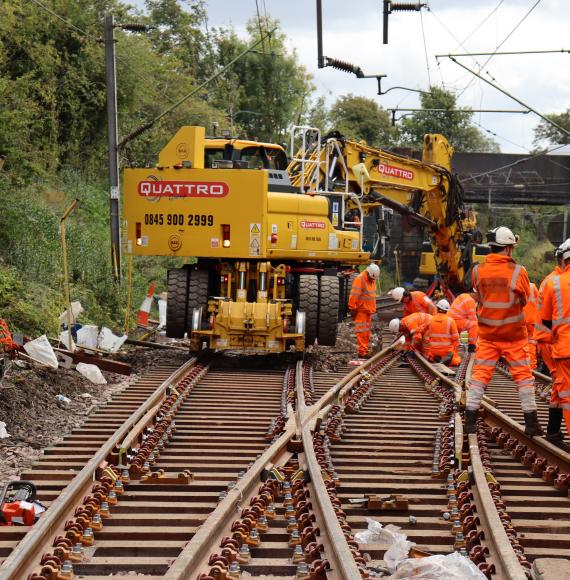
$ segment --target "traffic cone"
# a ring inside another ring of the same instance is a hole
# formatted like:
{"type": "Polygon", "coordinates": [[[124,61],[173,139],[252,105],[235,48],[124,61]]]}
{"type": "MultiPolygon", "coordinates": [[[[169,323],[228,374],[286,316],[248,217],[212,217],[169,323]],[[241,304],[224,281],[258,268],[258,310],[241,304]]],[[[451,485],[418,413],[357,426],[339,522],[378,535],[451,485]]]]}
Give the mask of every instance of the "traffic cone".
{"type": "Polygon", "coordinates": [[[153,282],[150,286],[146,297],[145,297],[137,314],[137,322],[139,325],[146,326],[148,325],[150,310],[151,310],[152,302],[156,284],[153,282]]]}

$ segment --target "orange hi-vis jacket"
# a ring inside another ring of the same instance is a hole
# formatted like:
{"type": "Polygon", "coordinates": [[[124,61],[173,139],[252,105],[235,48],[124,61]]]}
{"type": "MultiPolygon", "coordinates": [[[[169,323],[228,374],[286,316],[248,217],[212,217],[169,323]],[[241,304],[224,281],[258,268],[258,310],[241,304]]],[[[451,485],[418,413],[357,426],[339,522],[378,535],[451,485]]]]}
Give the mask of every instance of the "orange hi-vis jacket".
{"type": "Polygon", "coordinates": [[[570,266],[566,266],[561,274],[553,276],[547,283],[543,293],[543,299],[541,307],[541,312],[542,320],[552,320],[552,354],[555,359],[570,357],[570,266]]]}
{"type": "Polygon", "coordinates": [[[539,342],[552,344],[552,337],[551,330],[542,323],[542,317],[541,313],[544,290],[549,281],[555,276],[562,273],[562,271],[557,265],[554,270],[544,278],[539,288],[539,293],[537,307],[537,312],[536,316],[534,338],[539,342]]]}
{"type": "Polygon", "coordinates": [[[403,318],[402,319],[400,325],[400,330],[405,336],[409,338],[411,345],[415,348],[420,348],[424,349],[427,347],[426,334],[427,329],[432,317],[431,315],[421,312],[417,312],[403,318]]]}
{"type": "Polygon", "coordinates": [[[459,335],[455,320],[448,315],[443,313],[439,313],[432,317],[427,329],[430,355],[438,355],[442,356],[451,353],[457,353],[459,348],[459,335]]]}
{"type": "Polygon", "coordinates": [[[514,261],[511,257],[500,254],[488,254],[484,263],[475,265],[472,271],[472,280],[473,288],[478,296],[478,304],[477,313],[479,329],[479,337],[491,341],[500,341],[509,342],[527,339],[527,331],[523,309],[527,302],[530,291],[530,282],[525,268],[514,261]]]}
{"type": "Polygon", "coordinates": [[[471,321],[475,324],[477,324],[477,316],[476,312],[477,304],[476,302],[469,293],[462,293],[457,296],[453,302],[449,311],[448,315],[456,321],[471,321]]]}
{"type": "Polygon", "coordinates": [[[372,314],[376,312],[376,280],[370,278],[367,273],[364,271],[354,279],[351,289],[348,306],[350,311],[364,311],[372,314]]]}
{"type": "Polygon", "coordinates": [[[437,313],[437,309],[429,297],[424,292],[418,291],[412,291],[410,294],[410,300],[403,303],[403,316],[404,318],[416,312],[422,312],[427,314],[434,315],[437,313]]]}
{"type": "Polygon", "coordinates": [[[9,327],[5,320],[0,318],[0,352],[8,352],[13,350],[18,347],[12,340],[12,335],[9,329],[9,327]]]}
{"type": "Polygon", "coordinates": [[[538,312],[538,290],[535,284],[531,282],[530,285],[530,291],[527,303],[526,304],[523,309],[529,342],[536,343],[534,336],[534,330],[538,312]]]}

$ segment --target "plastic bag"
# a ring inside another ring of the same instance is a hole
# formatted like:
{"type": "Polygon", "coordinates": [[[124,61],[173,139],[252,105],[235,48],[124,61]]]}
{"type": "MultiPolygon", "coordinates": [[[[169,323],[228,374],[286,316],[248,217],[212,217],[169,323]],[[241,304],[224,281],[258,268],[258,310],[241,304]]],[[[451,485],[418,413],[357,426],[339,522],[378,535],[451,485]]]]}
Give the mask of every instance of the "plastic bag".
{"type": "MultiPolygon", "coordinates": [[[[75,301],[71,303],[71,324],[75,323],[77,319],[84,310],[80,302],[79,301],[75,301]]],[[[59,320],[60,324],[68,325],[67,313],[68,315],[68,308],[60,315],[59,320]]]]}
{"type": "Polygon", "coordinates": [[[90,381],[95,384],[108,384],[100,369],[96,365],[83,363],[78,363],[76,366],[77,371],[85,377],[90,381]]]}
{"type": "Polygon", "coordinates": [[[4,439],[10,437],[10,434],[7,432],[6,427],[6,423],[1,421],[0,422],[0,439],[4,439]]]}
{"type": "Polygon", "coordinates": [[[60,333],[59,338],[59,342],[64,345],[65,348],[72,352],[74,352],[76,348],[75,342],[73,340],[73,334],[70,338],[70,334],[67,330],[65,330],[60,333]],[[70,340],[71,338],[71,346],[70,344],[70,340]]]}
{"type": "Polygon", "coordinates": [[[99,330],[97,325],[85,325],[77,331],[77,345],[87,350],[97,348],[99,330]]]}
{"type": "Polygon", "coordinates": [[[116,335],[114,335],[110,329],[106,327],[102,327],[98,339],[98,349],[113,353],[118,351],[128,337],[124,335],[120,337],[116,335]]]}
{"type": "Polygon", "coordinates": [[[387,544],[389,547],[384,556],[385,563],[390,572],[394,572],[399,564],[407,558],[411,547],[415,546],[415,543],[408,541],[406,534],[402,533],[400,528],[391,524],[384,526],[379,522],[370,518],[366,518],[368,528],[366,531],[355,533],[355,540],[359,543],[378,543],[387,544]]]}
{"type": "Polygon", "coordinates": [[[29,356],[36,361],[56,369],[58,368],[58,361],[51,345],[48,340],[46,335],[43,335],[35,339],[24,344],[24,349],[29,356]]]}
{"type": "Polygon", "coordinates": [[[166,300],[160,299],[158,300],[159,320],[159,324],[157,330],[159,330],[165,327],[166,325],[166,316],[167,304],[166,300]]]}
{"type": "Polygon", "coordinates": [[[477,566],[466,557],[455,552],[448,555],[436,555],[423,558],[413,559],[407,559],[400,564],[394,574],[390,577],[391,579],[406,580],[418,579],[431,580],[485,580],[486,576],[477,568],[477,566]]]}

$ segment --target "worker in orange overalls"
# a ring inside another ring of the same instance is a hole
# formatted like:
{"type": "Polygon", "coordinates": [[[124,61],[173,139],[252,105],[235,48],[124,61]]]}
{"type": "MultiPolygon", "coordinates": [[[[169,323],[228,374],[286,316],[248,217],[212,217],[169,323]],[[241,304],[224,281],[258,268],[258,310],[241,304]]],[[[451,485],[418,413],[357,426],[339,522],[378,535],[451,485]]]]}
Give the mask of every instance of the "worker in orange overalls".
{"type": "Polygon", "coordinates": [[[536,369],[537,365],[537,341],[535,337],[535,325],[538,309],[538,290],[535,284],[531,282],[530,285],[530,292],[528,301],[523,310],[524,315],[527,328],[529,351],[529,356],[531,369],[536,369]]]}
{"type": "Polygon", "coordinates": [[[429,348],[428,358],[433,361],[438,362],[452,366],[459,366],[461,359],[458,354],[459,348],[459,334],[455,320],[447,314],[450,308],[449,302],[445,299],[436,302],[437,314],[432,317],[427,329],[429,348]]]}
{"type": "MultiPolygon", "coordinates": [[[[542,322],[542,303],[544,291],[548,283],[553,277],[562,273],[564,265],[562,257],[564,244],[555,250],[555,257],[557,264],[552,272],[545,277],[540,286],[537,306],[537,310],[534,333],[534,337],[537,342],[537,350],[544,365],[546,366],[554,384],[556,376],[555,362],[552,356],[552,336],[551,329],[545,326],[542,322]]],[[[560,430],[563,417],[563,411],[559,404],[556,390],[552,387],[546,438],[552,443],[564,448],[563,436],[560,430]]]]}
{"type": "Polygon", "coordinates": [[[402,287],[396,287],[391,292],[391,297],[403,304],[403,316],[404,318],[415,312],[423,312],[432,315],[437,314],[437,309],[431,300],[424,292],[418,291],[411,291],[407,290],[402,287]]]}
{"type": "Polygon", "coordinates": [[[526,269],[512,258],[513,251],[518,239],[508,227],[498,227],[487,233],[487,240],[491,248],[491,253],[487,255],[484,263],[474,265],[472,272],[472,285],[477,296],[478,306],[477,313],[479,329],[479,335],[472,372],[467,384],[468,389],[466,402],[465,425],[465,433],[475,433],[478,410],[481,400],[494,372],[498,360],[501,356],[505,359],[517,387],[525,422],[525,433],[530,436],[542,435],[542,429],[538,421],[534,389],[534,380],[530,364],[528,349],[528,336],[523,309],[527,302],[530,291],[530,283],[526,269]]]}
{"type": "Polygon", "coordinates": [[[348,306],[355,325],[355,330],[357,342],[359,358],[370,358],[369,345],[372,327],[372,316],[376,311],[376,282],[379,278],[380,274],[380,270],[378,265],[371,263],[368,267],[355,278],[351,289],[348,306]]]}
{"type": "Polygon", "coordinates": [[[559,249],[563,261],[562,266],[562,272],[550,276],[545,280],[546,284],[541,285],[542,290],[540,294],[540,310],[541,322],[546,328],[551,329],[552,348],[551,352],[555,367],[549,411],[549,418],[546,439],[566,451],[570,450],[569,446],[564,443],[564,437],[560,430],[563,418],[566,425],[566,430],[570,435],[570,238],[559,249]]]}
{"type": "Polygon", "coordinates": [[[391,320],[389,324],[389,329],[397,335],[400,334],[404,336],[406,340],[404,350],[415,352],[415,350],[427,355],[429,351],[429,343],[427,337],[427,328],[433,316],[419,311],[401,319],[396,318],[391,320]]]}
{"type": "Polygon", "coordinates": [[[13,341],[11,331],[10,333],[9,327],[6,321],[0,318],[0,353],[10,353],[18,349],[18,345],[13,341]]]}
{"type": "Polygon", "coordinates": [[[467,293],[462,293],[455,298],[448,313],[450,317],[454,319],[459,333],[466,331],[468,334],[468,348],[469,352],[474,352],[476,346],[478,334],[478,327],[476,311],[477,303],[471,294],[467,293]]]}

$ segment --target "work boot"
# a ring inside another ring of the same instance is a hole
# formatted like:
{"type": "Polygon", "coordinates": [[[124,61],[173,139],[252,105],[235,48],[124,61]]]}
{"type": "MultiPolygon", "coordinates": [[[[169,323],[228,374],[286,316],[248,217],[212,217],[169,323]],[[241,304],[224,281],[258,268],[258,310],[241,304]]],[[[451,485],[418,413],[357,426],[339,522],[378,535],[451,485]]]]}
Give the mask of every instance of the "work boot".
{"type": "Polygon", "coordinates": [[[476,345],[470,344],[468,346],[468,352],[470,353],[474,353],[476,349],[476,345]]]}
{"type": "Polygon", "coordinates": [[[564,436],[561,431],[555,434],[547,433],[545,439],[552,444],[565,452],[570,453],[570,445],[566,444],[564,440],[564,436]]]}
{"type": "Polygon", "coordinates": [[[524,412],[525,430],[526,435],[531,437],[539,435],[543,435],[543,430],[538,420],[537,412],[535,409],[534,411],[524,412]]]}
{"type": "Polygon", "coordinates": [[[561,408],[553,407],[549,407],[549,413],[547,429],[547,439],[549,435],[556,435],[560,434],[563,417],[563,411],[561,408]]]}
{"type": "Polygon", "coordinates": [[[467,434],[472,434],[476,433],[476,423],[478,415],[478,410],[473,410],[465,409],[465,417],[464,432],[467,434]]]}

